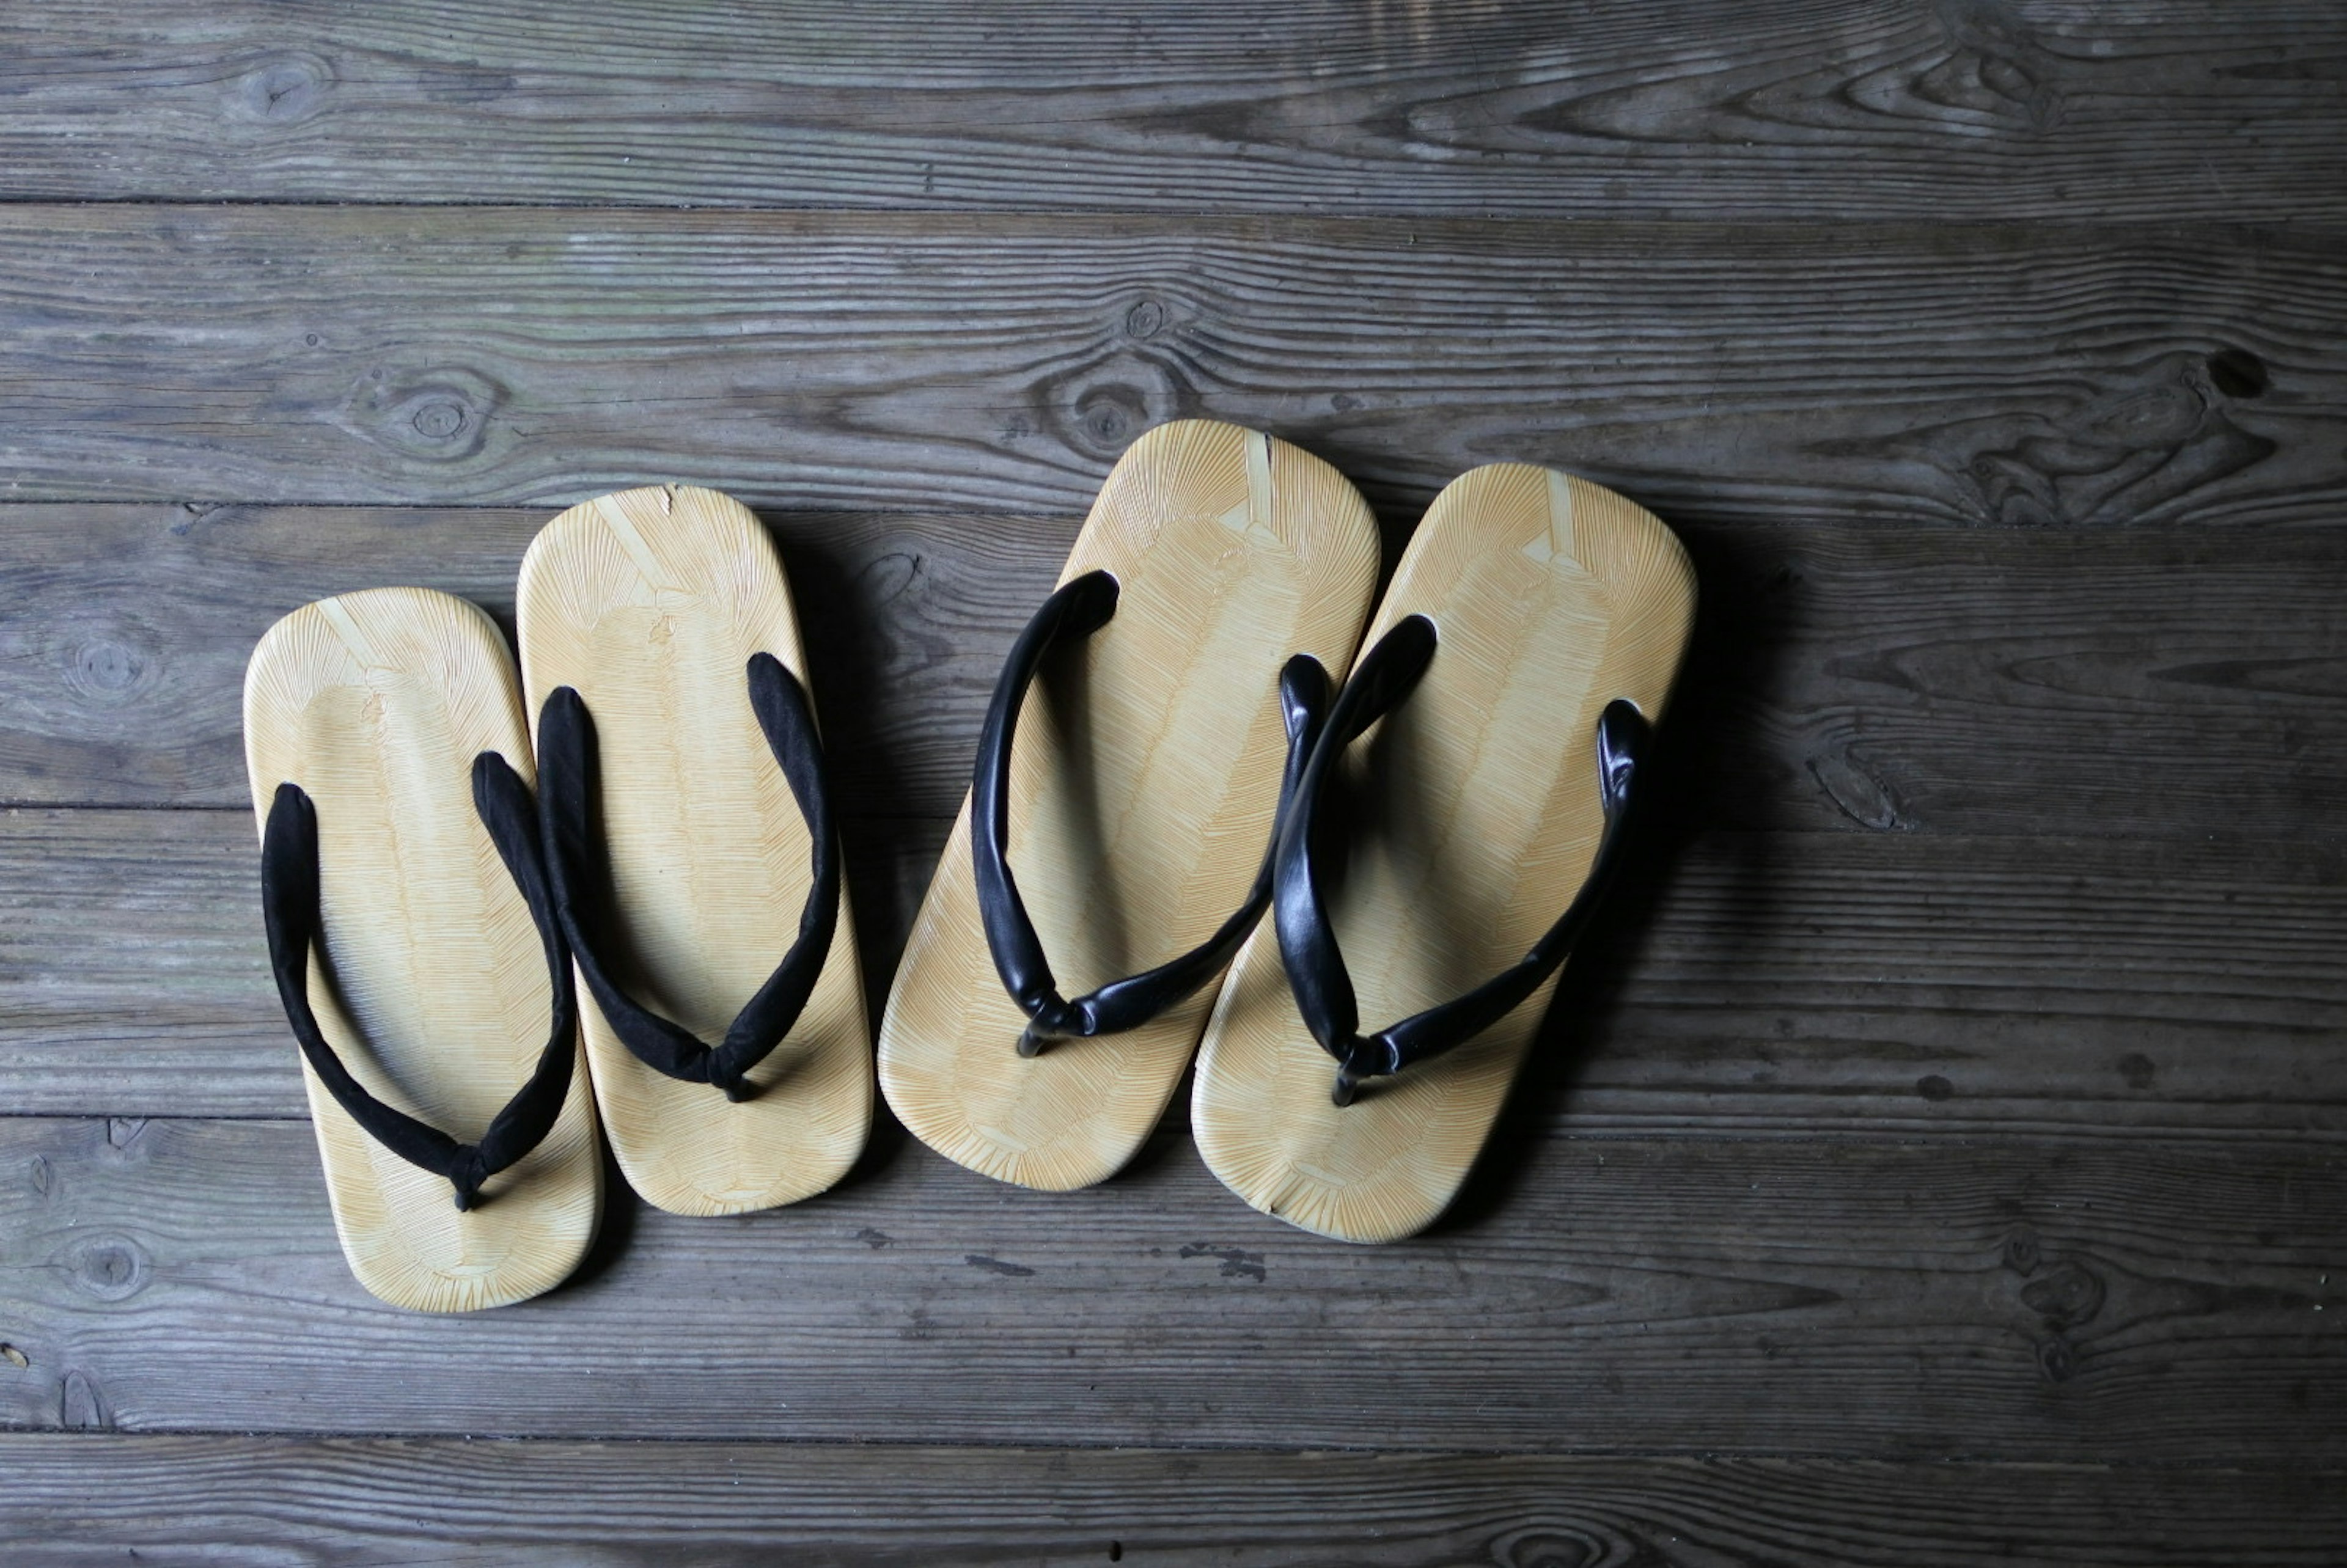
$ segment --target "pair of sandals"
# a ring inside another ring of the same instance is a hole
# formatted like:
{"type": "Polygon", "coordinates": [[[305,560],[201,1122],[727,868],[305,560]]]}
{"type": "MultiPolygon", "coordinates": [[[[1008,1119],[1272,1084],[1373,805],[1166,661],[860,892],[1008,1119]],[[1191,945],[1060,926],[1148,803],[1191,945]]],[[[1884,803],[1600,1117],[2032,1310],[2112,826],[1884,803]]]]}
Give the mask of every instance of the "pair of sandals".
{"type": "MultiPolygon", "coordinates": [[[[1193,420],[1147,433],[1112,471],[1054,593],[1015,643],[986,719],[970,797],[909,938],[879,1035],[878,1078],[897,1116],[927,1144],[995,1178],[1060,1191],[1101,1182],[1133,1156],[1196,1055],[1193,1129],[1212,1169],[1254,1206],[1324,1235],[1373,1242],[1413,1234],[1448,1204],[1486,1138],[1542,1010],[1522,1006],[1552,982],[1614,858],[1621,809],[1692,624],[1694,579],[1676,539],[1650,514],[1593,485],[1524,465],[1477,468],[1440,495],[1402,559],[1357,663],[1378,568],[1376,528],[1359,495],[1327,465],[1256,431],[1193,420]]],[[[302,1056],[339,1235],[361,1283],[400,1306],[460,1311],[527,1298],[567,1276],[591,1244],[601,1197],[597,1112],[630,1184],[662,1209],[712,1214],[770,1207],[827,1189],[854,1163],[870,1126],[873,1055],[799,637],[780,559],[752,514],[715,492],[665,487],[602,497],[556,518],[524,559],[518,601],[519,680],[493,623],[465,601],[414,588],[353,593],[298,610],[264,636],[247,675],[246,722],[272,964],[302,1056]]]]}
{"type": "Polygon", "coordinates": [[[1191,1130],[1214,1174],[1255,1208],[1329,1237],[1376,1243],[1414,1235],[1449,1205],[1484,1144],[1545,1009],[1522,1005],[1548,990],[1614,865],[1633,777],[1681,663],[1695,613],[1695,576],[1681,544],[1658,518],[1614,493],[1551,469],[1507,463],[1472,469],[1442,490],[1416,530],[1372,616],[1380,547],[1368,505],[1330,466],[1272,436],[1226,425],[1184,421],[1144,435],[1110,473],[1053,594],[1015,643],[986,716],[971,794],[911,933],[881,1025],[879,1080],[898,1119],[938,1152],[996,1179],[1056,1191],[1097,1184],[1134,1156],[1195,1057],[1191,1130]]]}
{"type": "Polygon", "coordinates": [[[518,593],[518,671],[495,623],[468,601],[415,587],[358,591],[297,609],[265,633],[248,665],[243,712],[249,773],[261,825],[264,919],[279,993],[297,1039],[337,1229],[355,1275],[386,1302],[428,1311],[476,1310],[538,1295],[572,1273],[591,1245],[602,1205],[601,1135],[636,1191],[672,1213],[714,1215],[771,1207],[823,1192],[846,1173],[866,1144],[873,1107],[871,1035],[793,597],[771,537],[747,507],[710,490],[664,487],[611,495],[566,511],[541,529],[522,563],[518,593]]]}

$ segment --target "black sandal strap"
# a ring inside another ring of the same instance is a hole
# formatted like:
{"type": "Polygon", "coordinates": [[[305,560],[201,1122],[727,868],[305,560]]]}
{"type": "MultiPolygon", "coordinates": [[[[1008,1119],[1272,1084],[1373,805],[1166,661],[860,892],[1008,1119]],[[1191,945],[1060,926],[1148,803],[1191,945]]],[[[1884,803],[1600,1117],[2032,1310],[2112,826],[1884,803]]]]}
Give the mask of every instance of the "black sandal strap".
{"type": "Polygon", "coordinates": [[[476,809],[531,914],[543,943],[552,991],[552,1027],[530,1078],[498,1112],[477,1143],[465,1143],[372,1096],[345,1068],[322,1032],[308,999],[307,974],[311,951],[322,942],[318,835],[314,804],[299,786],[288,781],[279,785],[264,828],[261,897],[272,965],[282,1002],[303,1055],[328,1091],[364,1131],[401,1158],[450,1180],[460,1212],[476,1206],[483,1182],[528,1154],[552,1129],[568,1097],[576,1058],[575,1002],[569,958],[555,914],[528,787],[498,753],[486,751],[476,757],[471,774],[476,809]]]}
{"type": "Polygon", "coordinates": [[[780,661],[764,651],[749,659],[746,673],[751,706],[805,820],[811,840],[812,878],[795,938],[775,969],[733,1020],[721,1043],[712,1048],[685,1029],[640,1005],[623,992],[604,959],[600,930],[588,912],[612,908],[608,856],[592,826],[589,798],[598,774],[594,722],[578,691],[566,685],[550,693],[541,710],[538,735],[541,823],[556,909],[585,983],[614,1033],[640,1060],[672,1079],[713,1084],[737,1103],[755,1093],[744,1076],[775,1049],[801,1016],[825,966],[837,927],[841,868],[818,733],[804,686],[780,661]]]}
{"type": "MultiPolygon", "coordinates": [[[[1017,638],[998,680],[981,731],[973,778],[970,819],[974,868],[980,916],[991,955],[1007,993],[1030,1021],[1018,1041],[1020,1055],[1031,1058],[1051,1039],[1099,1037],[1135,1029],[1193,994],[1219,973],[1260,919],[1271,895],[1272,861],[1269,846],[1245,902],[1200,945],[1160,966],[1109,983],[1071,1001],[1061,997],[1008,863],[1011,751],[1020,709],[1045,656],[1057,645],[1091,636],[1113,616],[1121,589],[1113,575],[1095,570],[1068,582],[1049,598],[1017,638]]],[[[1281,671],[1280,692],[1288,748],[1273,832],[1275,842],[1329,700],[1331,682],[1317,659],[1298,654],[1281,671]]]]}
{"type": "Polygon", "coordinates": [[[1532,995],[1566,958],[1587,924],[1618,864],[1630,788],[1653,727],[1634,704],[1622,699],[1609,702],[1600,718],[1597,735],[1598,786],[1605,826],[1589,874],[1568,908],[1520,962],[1479,987],[1365,1037],[1359,1032],[1357,996],[1322,898],[1320,857],[1328,848],[1317,825],[1318,804],[1330,775],[1349,743],[1413,692],[1433,657],[1437,640],[1433,624],[1414,615],[1398,623],[1364,659],[1339,693],[1307,764],[1275,848],[1275,922],[1283,960],[1301,1015],[1317,1041],[1339,1063],[1332,1097],[1339,1106],[1350,1103],[1361,1078],[1397,1073],[1414,1062],[1441,1054],[1488,1029],[1532,995]]]}

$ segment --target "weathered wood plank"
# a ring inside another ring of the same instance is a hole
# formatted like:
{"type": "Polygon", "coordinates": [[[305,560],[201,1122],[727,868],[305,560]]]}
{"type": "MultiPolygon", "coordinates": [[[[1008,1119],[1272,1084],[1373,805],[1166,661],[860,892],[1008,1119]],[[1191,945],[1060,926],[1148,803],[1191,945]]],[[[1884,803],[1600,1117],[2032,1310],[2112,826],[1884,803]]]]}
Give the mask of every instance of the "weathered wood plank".
{"type": "Polygon", "coordinates": [[[1110,459],[1148,424],[1196,413],[1270,427],[1334,460],[1400,515],[1463,467],[1499,456],[1556,463],[1622,489],[1679,522],[1799,518],[2098,524],[2337,518],[2347,467],[2335,431],[2347,412],[2347,260],[2330,239],[2275,232],[665,212],[498,210],[2,206],[0,497],[565,505],[620,485],[686,474],[764,506],[1081,511],[1110,459]]]}
{"type": "Polygon", "coordinates": [[[2311,1143],[1555,1139],[1519,1151],[1514,1171],[1440,1234],[1389,1248],[1345,1247],[1246,1210],[1169,1139],[1113,1184],[1073,1195],[992,1184],[895,1139],[846,1187],[802,1205],[716,1224],[620,1204],[585,1278],[534,1304],[460,1319],[384,1309],[351,1280],[333,1240],[307,1126],[293,1122],[67,1122],[18,1118],[0,1126],[0,1330],[27,1364],[0,1368],[0,1423],[42,1427],[1128,1445],[1670,1450],[2339,1466],[2345,1460],[2347,1144],[2311,1143]]]}
{"type": "MultiPolygon", "coordinates": [[[[1549,1055],[1514,1113],[1522,1130],[1860,1128],[1903,1132],[2028,1130],[2347,1132],[2347,1066],[2338,1022],[2347,1008],[2347,851],[2335,842],[2268,845],[1723,834],[1641,845],[1606,922],[1568,974],[1549,1055]]],[[[260,937],[252,826],[245,813],[23,812],[0,820],[0,1102],[10,1112],[82,1114],[302,1115],[304,1106],[260,937]]],[[[853,824],[848,860],[876,1014],[948,825],[905,820],[853,824]]]]}
{"type": "MultiPolygon", "coordinates": [[[[436,587],[483,604],[511,634],[515,579],[523,550],[552,511],[0,505],[0,600],[11,607],[0,624],[0,801],[232,806],[247,804],[240,696],[245,662],[261,634],[282,613],[327,594],[395,583],[436,587]]],[[[1075,528],[1075,518],[829,515],[779,517],[777,530],[804,620],[813,682],[841,809],[852,816],[949,815],[965,789],[986,694],[1018,628],[1049,592],[1075,528]]]]}
{"type": "Polygon", "coordinates": [[[1543,1563],[1882,1563],[1911,1568],[2098,1564],[2328,1568],[2347,1547],[2347,1472],[1629,1457],[970,1449],[10,1434],[0,1438],[0,1532],[26,1568],[132,1553],[148,1558],[201,1551],[206,1563],[436,1562],[624,1565],[717,1561],[743,1552],[788,1552],[792,1562],[1179,1565],[1337,1563],[1414,1568],[1476,1562],[1543,1563]]]}
{"type": "Polygon", "coordinates": [[[287,10],[258,0],[188,6],[52,3],[0,19],[10,82],[0,100],[0,198],[351,201],[357,200],[1307,211],[1690,218],[2323,220],[2347,220],[2347,191],[2326,174],[2347,150],[2347,108],[2339,90],[2347,33],[2334,6],[2285,0],[2209,9],[2176,0],[2116,8],[2052,0],[1854,7],[1817,0],[1409,9],[1329,1],[1269,9],[1168,4],[853,6],[836,2],[706,7],[675,0],[585,8],[536,2],[287,10]]]}
{"type": "MultiPolygon", "coordinates": [[[[1703,584],[1698,634],[1659,776],[1679,825],[2045,835],[2176,833],[2286,835],[2347,829],[2347,532],[2334,528],[2213,532],[2187,523],[2116,531],[1696,523],[1686,529],[1703,584]]],[[[246,801],[238,696],[248,651],[272,619],[313,597],[390,582],[419,582],[471,597],[507,616],[520,552],[548,514],[540,510],[333,509],[0,505],[0,802],[240,806],[246,801]]],[[[771,516],[798,587],[835,779],[852,815],[943,816],[957,809],[998,661],[1053,579],[1075,526],[1071,518],[775,513],[771,516]]]]}

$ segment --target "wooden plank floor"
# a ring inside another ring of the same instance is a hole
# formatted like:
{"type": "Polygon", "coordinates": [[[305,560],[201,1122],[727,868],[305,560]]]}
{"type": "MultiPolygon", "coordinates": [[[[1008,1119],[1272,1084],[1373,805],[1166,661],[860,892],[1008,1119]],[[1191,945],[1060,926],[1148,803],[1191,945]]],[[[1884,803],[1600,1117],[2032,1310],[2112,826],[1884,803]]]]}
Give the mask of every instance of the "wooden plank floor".
{"type": "Polygon", "coordinates": [[[1186,4],[410,0],[364,6],[23,0],[0,21],[0,1561],[703,1563],[2335,1563],[2347,1558],[2347,11],[2320,0],[2096,6],[2073,0],[1186,4]],[[543,1300],[464,1320],[384,1309],[343,1266],[262,950],[238,725],[242,660],[276,616],[321,594],[406,581],[466,594],[507,623],[526,542],[563,505],[668,478],[728,487],[760,508],[799,585],[876,1006],[964,785],[984,693],[1110,462],[1150,424],[1188,415],[1260,425],[1337,463],[1376,504],[1391,559],[1437,487],[1475,462],[1546,461],[1620,487],[1682,531],[1705,592],[1695,651],[1624,888],[1574,966],[1490,1160],[1432,1234],[1385,1250],[1332,1245],[1254,1214],[1204,1171],[1177,1104],[1130,1173],[1073,1196],[1005,1189],[942,1162],[887,1122],[841,1189],[774,1214],[690,1222],[642,1208],[616,1179],[603,1237],[578,1279],[543,1300]]]}

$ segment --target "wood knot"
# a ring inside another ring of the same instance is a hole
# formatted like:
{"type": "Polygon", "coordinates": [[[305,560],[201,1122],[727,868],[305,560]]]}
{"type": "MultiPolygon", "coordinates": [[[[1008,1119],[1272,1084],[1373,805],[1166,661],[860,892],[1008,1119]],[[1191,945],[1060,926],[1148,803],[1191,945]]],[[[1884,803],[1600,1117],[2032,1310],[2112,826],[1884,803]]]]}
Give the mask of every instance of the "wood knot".
{"type": "Polygon", "coordinates": [[[1494,1541],[1488,1554],[1492,1562],[1509,1568],[1589,1568],[1600,1563],[1644,1563],[1654,1559],[1632,1541],[1606,1542],[1550,1527],[1537,1528],[1494,1541]]]}
{"type": "Polygon", "coordinates": [[[255,125],[287,126],[302,123],[320,113],[337,80],[333,67],[324,56],[304,50],[283,50],[243,61],[242,69],[230,78],[224,108],[228,118],[255,125]]]}
{"type": "Polygon", "coordinates": [[[2266,366],[2256,355],[2239,348],[2228,348],[2210,356],[2206,366],[2212,387],[2228,397],[2251,401],[2260,396],[2270,387],[2270,379],[2266,366]]]}
{"type": "Polygon", "coordinates": [[[415,430],[427,440],[443,441],[453,439],[463,432],[469,419],[468,412],[461,402],[451,399],[433,399],[419,406],[410,421],[415,430]]]}
{"type": "Polygon", "coordinates": [[[139,628],[117,623],[92,628],[60,650],[61,681],[79,702],[92,707],[120,708],[134,702],[153,686],[159,665],[159,641],[139,628]]]}
{"type": "Polygon", "coordinates": [[[1896,832],[1910,831],[1915,826],[1889,783],[1855,746],[1846,745],[1826,749],[1808,760],[1807,768],[1815,781],[1840,813],[1859,825],[1878,831],[1896,832]]]}
{"type": "Polygon", "coordinates": [[[1148,420],[1144,403],[1134,389],[1114,386],[1096,389],[1086,395],[1077,406],[1078,425],[1085,436],[1098,447],[1122,447],[1148,420]]]}
{"type": "Polygon", "coordinates": [[[343,421],[345,427],[397,454],[436,463],[463,462],[479,456],[488,446],[495,412],[508,400],[506,389],[487,376],[456,365],[405,375],[380,368],[364,378],[350,397],[343,421]]]}
{"type": "Polygon", "coordinates": [[[2263,461],[2278,450],[2276,442],[2242,426],[2233,416],[2235,404],[2259,397],[2269,384],[2264,364],[2244,350],[2225,350],[2212,355],[2174,352],[2058,414],[1977,422],[1969,428],[1952,429],[1951,469],[1971,494],[1971,506],[1986,520],[2008,526],[2061,526],[2132,522],[2263,461]]]}
{"type": "Polygon", "coordinates": [[[1188,382],[1180,357],[1158,347],[1145,347],[1135,340],[1122,340],[1090,364],[1046,378],[1033,389],[1029,405],[1043,415],[1050,428],[1076,451],[1104,456],[1117,456],[1141,433],[1164,421],[1197,415],[1199,400],[1188,382]]]}
{"type": "Polygon", "coordinates": [[[98,1300],[111,1302],[123,1300],[138,1294],[148,1282],[150,1271],[146,1254],[134,1241],[119,1235],[100,1235],[80,1239],[70,1248],[65,1260],[67,1273],[77,1288],[98,1300]]]}
{"type": "Polygon", "coordinates": [[[1132,307],[1125,316],[1124,329],[1128,336],[1139,340],[1145,340],[1156,336],[1164,326],[1167,319],[1166,308],[1156,300],[1145,300],[1132,307]]]}
{"type": "Polygon", "coordinates": [[[2023,1305],[2039,1316],[2049,1328],[2066,1329],[2089,1321],[2098,1313],[2106,1295],[2104,1283],[2095,1272],[2075,1262],[2064,1262],[2021,1288],[2023,1305]]]}
{"type": "Polygon", "coordinates": [[[1939,8],[1941,24],[1955,50],[1951,58],[1919,81],[1919,95],[1930,102],[2024,123],[2034,131],[2049,132],[2059,128],[2065,118],[2065,102],[2056,80],[2066,62],[2039,44],[2034,33],[2004,5],[1993,0],[1943,0],[1939,8]]]}

